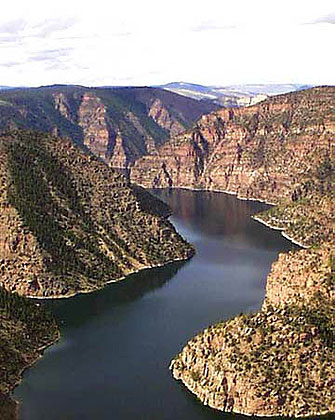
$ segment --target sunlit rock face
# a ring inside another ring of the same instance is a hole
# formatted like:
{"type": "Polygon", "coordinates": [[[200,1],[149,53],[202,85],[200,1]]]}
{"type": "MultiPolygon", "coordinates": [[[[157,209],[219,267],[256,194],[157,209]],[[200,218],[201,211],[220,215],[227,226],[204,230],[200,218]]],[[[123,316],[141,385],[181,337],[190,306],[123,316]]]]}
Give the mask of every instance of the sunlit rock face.
{"type": "Polygon", "coordinates": [[[335,358],[333,325],[335,321],[335,250],[333,245],[325,244],[316,250],[303,250],[280,255],[279,260],[274,263],[267,283],[266,299],[260,312],[249,315],[243,315],[208,328],[191,340],[187,344],[172,362],[170,367],[175,379],[179,380],[206,405],[222,411],[264,416],[284,416],[303,417],[319,415],[335,411],[335,402],[333,396],[335,380],[333,368],[335,358]]]}
{"type": "Polygon", "coordinates": [[[175,136],[159,148],[157,156],[145,156],[135,162],[131,171],[131,177],[133,181],[146,187],[187,187],[234,192],[240,197],[264,200],[275,203],[284,197],[289,197],[298,184],[303,184],[306,179],[318,177],[326,166],[329,159],[332,163],[335,158],[335,114],[332,107],[335,99],[335,88],[323,87],[274,97],[252,107],[236,109],[224,109],[201,117],[195,128],[183,134],[175,136]]]}

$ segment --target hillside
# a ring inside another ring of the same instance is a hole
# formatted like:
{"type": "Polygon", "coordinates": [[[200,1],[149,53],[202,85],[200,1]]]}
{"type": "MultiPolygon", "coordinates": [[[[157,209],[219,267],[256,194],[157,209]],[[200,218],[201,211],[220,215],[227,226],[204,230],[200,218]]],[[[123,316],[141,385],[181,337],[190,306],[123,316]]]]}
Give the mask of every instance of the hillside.
{"type": "Polygon", "coordinates": [[[1,282],[6,289],[23,295],[37,297],[52,297],[69,296],[81,292],[88,292],[103,287],[106,283],[120,279],[134,271],[188,258],[193,254],[193,248],[184,241],[168,221],[169,210],[163,204],[140,188],[131,186],[124,176],[109,168],[94,156],[83,152],[70,141],[32,132],[12,132],[0,138],[0,175],[1,179],[0,204],[1,208],[0,225],[1,282]]]}
{"type": "Polygon", "coordinates": [[[219,113],[203,117],[194,131],[170,143],[169,156],[174,151],[174,168],[169,167],[173,159],[160,161],[162,177],[155,175],[155,166],[149,179],[192,187],[227,190],[241,197],[270,201],[279,204],[255,218],[273,228],[283,230],[286,235],[308,249],[281,254],[273,266],[267,280],[266,297],[262,309],[254,314],[243,315],[210,327],[188,342],[171,363],[172,376],[179,380],[205,404],[222,411],[263,416],[288,416],[299,417],[316,416],[335,411],[334,386],[335,338],[334,334],[335,312],[335,155],[334,140],[335,114],[333,108],[335,89],[325,87],[273,98],[258,106],[237,112],[219,113]],[[189,168],[182,168],[185,162],[191,162],[189,168]],[[192,162],[199,170],[192,167],[192,162]]]}
{"type": "Polygon", "coordinates": [[[263,416],[316,416],[335,411],[334,389],[335,377],[333,368],[335,361],[334,311],[335,283],[334,248],[330,251],[329,247],[324,246],[317,250],[306,250],[288,254],[282,254],[273,267],[267,283],[266,300],[261,311],[250,315],[243,315],[208,328],[189,342],[171,364],[174,377],[182,382],[205,404],[222,411],[263,416]]]}
{"type": "Polygon", "coordinates": [[[188,128],[203,114],[218,109],[216,105],[203,103],[169,92],[156,88],[90,88],[78,86],[55,85],[50,87],[13,89],[0,91],[0,130],[15,129],[23,129],[36,130],[54,134],[64,137],[68,137],[77,143],[86,145],[94,153],[112,166],[124,168],[136,158],[149,153],[154,153],[156,148],[167,140],[170,134],[178,134],[188,128]]]}

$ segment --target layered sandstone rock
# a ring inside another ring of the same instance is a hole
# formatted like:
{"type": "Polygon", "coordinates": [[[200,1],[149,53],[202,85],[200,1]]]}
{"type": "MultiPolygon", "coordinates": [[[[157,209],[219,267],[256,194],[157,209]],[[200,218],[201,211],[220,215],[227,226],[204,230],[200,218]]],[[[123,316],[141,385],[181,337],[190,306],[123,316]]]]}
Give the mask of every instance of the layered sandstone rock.
{"type": "Polygon", "coordinates": [[[111,139],[111,131],[106,119],[106,108],[99,97],[93,94],[88,93],[83,96],[81,104],[78,110],[78,124],[82,127],[84,135],[83,143],[96,155],[106,161],[110,147],[111,139]]]}
{"type": "Polygon", "coordinates": [[[109,159],[109,164],[111,167],[120,168],[126,168],[128,164],[126,151],[125,150],[122,136],[120,131],[118,131],[118,132],[115,139],[115,143],[109,159]]]}
{"type": "MultiPolygon", "coordinates": [[[[57,111],[58,110],[59,111],[61,115],[71,122],[75,122],[75,117],[71,108],[71,106],[66,96],[63,92],[53,93],[54,104],[57,111]]],[[[27,115],[26,113],[25,118],[27,115]]]]}
{"type": "Polygon", "coordinates": [[[189,342],[171,364],[174,377],[179,380],[205,404],[222,411],[264,416],[313,416],[335,411],[335,377],[333,369],[335,361],[335,217],[335,154],[334,139],[335,115],[332,104],[335,97],[335,88],[319,88],[304,92],[281,96],[244,110],[222,111],[202,118],[196,129],[184,136],[177,137],[160,149],[149,173],[151,157],[142,158],[135,166],[132,178],[142,180],[142,185],[181,186],[225,190],[236,193],[240,197],[259,199],[281,204],[256,218],[272,227],[282,230],[297,242],[311,248],[280,255],[267,280],[266,298],[261,311],[252,315],[244,315],[209,328],[189,342]],[[141,176],[143,167],[149,167],[141,176]]]}
{"type": "Polygon", "coordinates": [[[130,173],[132,181],[146,187],[185,187],[234,192],[239,197],[264,200],[275,203],[284,197],[290,197],[295,188],[307,178],[317,172],[326,159],[335,160],[335,114],[332,110],[332,104],[335,99],[335,88],[324,87],[275,97],[255,106],[239,109],[225,109],[202,117],[191,131],[174,137],[158,149],[158,157],[145,156],[135,162],[130,173]]]}
{"type": "Polygon", "coordinates": [[[155,153],[155,148],[162,144],[169,138],[170,134],[177,134],[189,127],[202,115],[219,108],[215,105],[198,101],[156,88],[89,88],[80,86],[55,85],[41,88],[4,90],[0,92],[1,109],[0,116],[0,131],[6,130],[25,129],[36,130],[72,139],[76,144],[83,144],[106,163],[112,165],[120,166],[122,159],[119,146],[113,152],[117,133],[121,133],[122,141],[122,152],[125,156],[123,169],[143,155],[155,153]]]}
{"type": "Polygon", "coordinates": [[[149,110],[148,115],[153,118],[154,121],[160,126],[168,131],[171,135],[175,135],[179,134],[184,131],[185,131],[185,127],[177,120],[172,118],[169,112],[163,105],[160,99],[156,99],[152,104],[149,110]]]}

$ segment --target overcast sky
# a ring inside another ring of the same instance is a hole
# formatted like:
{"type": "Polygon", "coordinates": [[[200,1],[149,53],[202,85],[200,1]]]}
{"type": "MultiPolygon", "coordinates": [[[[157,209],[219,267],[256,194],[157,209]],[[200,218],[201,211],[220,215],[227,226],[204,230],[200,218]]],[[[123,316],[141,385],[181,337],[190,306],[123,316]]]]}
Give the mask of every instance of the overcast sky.
{"type": "Polygon", "coordinates": [[[335,84],[335,0],[308,1],[304,0],[172,0],[165,2],[154,0],[101,0],[89,1],[59,0],[51,2],[36,0],[7,2],[0,15],[0,85],[31,86],[59,83],[91,85],[148,85],[165,83],[173,81],[185,81],[210,85],[223,85],[243,83],[266,83],[270,82],[324,84],[335,84]]]}

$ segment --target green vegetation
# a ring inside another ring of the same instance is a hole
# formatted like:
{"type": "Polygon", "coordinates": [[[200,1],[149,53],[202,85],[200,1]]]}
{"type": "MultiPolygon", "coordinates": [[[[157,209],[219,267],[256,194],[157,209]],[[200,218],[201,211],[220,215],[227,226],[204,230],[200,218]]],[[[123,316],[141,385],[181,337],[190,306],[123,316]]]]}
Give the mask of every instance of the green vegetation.
{"type": "Polygon", "coordinates": [[[208,328],[189,342],[172,363],[173,376],[181,381],[206,404],[224,411],[263,416],[316,416],[335,411],[335,376],[334,372],[335,356],[335,247],[335,152],[333,136],[335,124],[335,117],[333,101],[335,89],[324,87],[271,98],[253,109],[236,111],[230,131],[238,136],[237,151],[233,155],[240,165],[236,174],[236,180],[240,171],[252,174],[249,185],[246,176],[236,189],[240,196],[266,199],[279,204],[256,217],[273,227],[281,229],[292,238],[308,248],[280,255],[267,279],[266,298],[261,310],[254,314],[243,315],[208,328]],[[241,131],[246,138],[240,140],[241,131]]]}
{"type": "MultiPolygon", "coordinates": [[[[0,149],[5,159],[0,166],[3,188],[1,206],[12,214],[13,223],[6,225],[7,235],[4,242],[7,255],[2,268],[5,286],[24,294],[47,297],[72,294],[82,291],[88,291],[103,287],[107,282],[119,279],[139,269],[190,257],[193,253],[193,248],[185,242],[166,219],[170,212],[166,206],[139,187],[132,187],[124,176],[108,167],[93,156],[82,152],[68,141],[30,132],[17,132],[9,134],[0,141],[0,149]]],[[[7,220],[4,213],[2,223],[6,224],[7,220]]]]}

